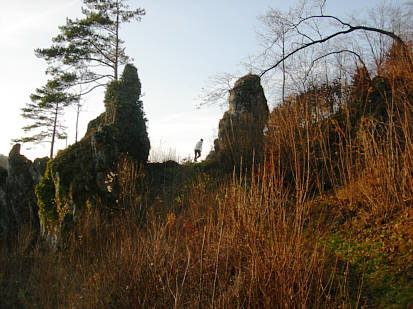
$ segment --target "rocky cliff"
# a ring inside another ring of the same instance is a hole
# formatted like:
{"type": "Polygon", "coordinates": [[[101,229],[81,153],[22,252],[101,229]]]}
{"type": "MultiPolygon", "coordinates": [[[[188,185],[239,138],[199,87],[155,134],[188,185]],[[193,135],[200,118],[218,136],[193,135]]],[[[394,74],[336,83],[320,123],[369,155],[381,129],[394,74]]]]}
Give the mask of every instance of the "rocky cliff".
{"type": "Polygon", "coordinates": [[[219,123],[219,128],[218,137],[214,142],[214,151],[209,157],[216,160],[229,167],[239,166],[241,161],[244,167],[250,168],[253,162],[258,163],[262,160],[263,152],[263,131],[267,122],[269,111],[263,89],[260,83],[260,78],[256,75],[248,74],[237,81],[230,92],[229,101],[229,109],[223,116],[219,123]]]}

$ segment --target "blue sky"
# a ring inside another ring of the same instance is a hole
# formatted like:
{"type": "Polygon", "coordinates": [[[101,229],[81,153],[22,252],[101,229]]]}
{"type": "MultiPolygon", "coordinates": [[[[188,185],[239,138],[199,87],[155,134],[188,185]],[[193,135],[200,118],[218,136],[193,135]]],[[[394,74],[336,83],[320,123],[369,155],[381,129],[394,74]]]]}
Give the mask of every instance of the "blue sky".
{"type": "MultiPolygon", "coordinates": [[[[195,143],[202,137],[205,141],[202,159],[208,152],[217,133],[218,122],[225,110],[217,106],[198,109],[200,90],[206,86],[210,77],[218,73],[228,72],[240,75],[248,73],[241,64],[248,56],[259,52],[259,43],[255,30],[261,26],[257,16],[263,14],[270,7],[286,9],[295,2],[272,0],[191,0],[130,0],[130,6],[145,8],[147,12],[140,23],[133,23],[123,26],[121,35],[126,42],[126,53],[132,57],[138,69],[142,84],[144,108],[148,119],[148,129],[152,146],[174,149],[181,159],[192,154],[195,143]]],[[[41,87],[46,80],[44,73],[46,66],[43,60],[35,57],[33,50],[39,47],[49,47],[52,37],[58,33],[58,26],[64,24],[66,16],[72,18],[80,15],[81,0],[19,0],[3,2],[0,17],[1,52],[0,65],[2,72],[0,76],[1,106],[0,119],[0,153],[7,155],[11,147],[10,139],[22,136],[20,128],[25,124],[20,116],[20,110],[29,100],[29,96],[36,87],[41,87]]],[[[377,0],[360,1],[328,0],[328,13],[344,17],[355,12],[359,13],[382,2],[377,0]]],[[[87,98],[81,116],[80,137],[84,134],[88,122],[104,110],[102,101],[103,91],[95,93],[87,98]]],[[[31,159],[48,155],[49,144],[42,146],[35,146],[30,149],[24,144],[22,153],[31,159]]],[[[69,111],[66,123],[68,127],[68,143],[74,143],[74,114],[69,111]]],[[[65,146],[64,142],[57,145],[61,148],[65,146]]]]}

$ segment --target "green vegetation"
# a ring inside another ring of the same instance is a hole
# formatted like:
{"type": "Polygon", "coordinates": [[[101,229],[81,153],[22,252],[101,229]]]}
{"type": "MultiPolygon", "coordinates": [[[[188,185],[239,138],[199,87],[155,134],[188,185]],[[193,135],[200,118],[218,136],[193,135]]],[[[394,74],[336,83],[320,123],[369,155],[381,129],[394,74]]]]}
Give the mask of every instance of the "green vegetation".
{"type": "Polygon", "coordinates": [[[117,143],[121,153],[128,154],[134,159],[140,162],[146,162],[149,154],[150,144],[146,128],[146,119],[144,114],[142,101],[140,101],[141,91],[141,84],[137,73],[137,69],[132,65],[128,64],[125,67],[120,81],[113,81],[108,85],[104,101],[106,109],[106,123],[113,123],[117,131],[117,143]]]}
{"type": "Polygon", "coordinates": [[[58,219],[57,205],[55,199],[56,195],[55,188],[52,175],[51,166],[52,165],[48,164],[46,170],[45,175],[36,187],[35,192],[38,202],[39,211],[39,215],[42,220],[42,225],[50,232],[56,223],[58,219]]]}

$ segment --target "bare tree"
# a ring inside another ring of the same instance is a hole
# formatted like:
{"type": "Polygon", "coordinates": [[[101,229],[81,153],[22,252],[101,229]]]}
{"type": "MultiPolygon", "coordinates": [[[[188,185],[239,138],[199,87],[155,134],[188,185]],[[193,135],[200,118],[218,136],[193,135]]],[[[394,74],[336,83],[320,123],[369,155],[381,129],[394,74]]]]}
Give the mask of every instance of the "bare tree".
{"type": "MultiPolygon", "coordinates": [[[[259,75],[270,101],[274,103],[274,98],[278,96],[283,102],[289,94],[304,91],[317,83],[321,84],[340,79],[346,84],[356,66],[364,66],[369,70],[377,69],[384,60],[389,47],[392,42],[396,42],[406,47],[404,33],[410,31],[406,24],[411,24],[411,16],[397,6],[383,6],[380,10],[380,16],[374,18],[371,13],[365,21],[352,18],[345,19],[327,13],[327,0],[302,0],[286,12],[270,8],[260,19],[262,27],[257,34],[262,47],[261,52],[254,57],[249,57],[249,62],[245,66],[248,71],[259,75]]],[[[212,79],[212,86],[208,87],[201,105],[210,104],[223,98],[231,87],[228,76],[223,75],[212,79]]],[[[410,2],[408,6],[412,11],[413,6],[410,2]]]]}
{"type": "Polygon", "coordinates": [[[410,28],[412,17],[396,5],[382,5],[380,17],[372,18],[373,14],[369,14],[364,21],[355,17],[345,18],[328,13],[327,6],[327,0],[302,0],[286,12],[270,8],[260,19],[262,26],[258,34],[262,47],[261,51],[255,58],[256,63],[248,66],[254,68],[254,72],[260,75],[267,93],[271,93],[269,101],[273,103],[285,100],[290,94],[304,92],[317,84],[328,84],[333,81],[340,80],[343,86],[347,85],[356,66],[364,66],[368,71],[377,70],[378,64],[384,61],[387,52],[394,41],[405,47],[406,34],[410,28]]]}
{"type": "MultiPolygon", "coordinates": [[[[362,24],[368,24],[373,25],[377,28],[381,29],[385,29],[400,36],[408,40],[411,35],[411,29],[413,25],[410,12],[400,5],[395,5],[384,2],[371,10],[370,10],[364,19],[353,18],[351,23],[362,24]]],[[[380,75],[387,54],[394,40],[394,38],[384,35],[378,35],[372,32],[362,30],[358,37],[359,40],[365,42],[367,51],[366,56],[366,61],[372,62],[372,68],[380,75]]]]}
{"type": "Polygon", "coordinates": [[[309,16],[301,20],[295,25],[298,29],[300,25],[308,21],[315,19],[322,19],[326,18],[335,21],[345,29],[326,35],[319,39],[314,39],[304,34],[308,39],[309,41],[295,48],[280,59],[274,64],[261,72],[260,76],[262,76],[269,71],[274,69],[281,63],[293,55],[304,49],[308,48],[314,45],[324,43],[338,36],[349,34],[354,31],[361,30],[369,32],[374,32],[388,36],[402,45],[406,45],[404,41],[397,35],[393,32],[378,28],[366,26],[358,25],[353,25],[347,22],[343,21],[337,17],[328,15],[316,15],[312,16],[309,16]]]}
{"type": "Polygon", "coordinates": [[[227,99],[229,92],[233,87],[234,83],[238,77],[232,74],[226,73],[221,73],[209,78],[208,85],[201,90],[201,94],[199,96],[200,104],[199,102],[198,108],[205,106],[215,105],[224,106],[227,104],[227,99]]]}

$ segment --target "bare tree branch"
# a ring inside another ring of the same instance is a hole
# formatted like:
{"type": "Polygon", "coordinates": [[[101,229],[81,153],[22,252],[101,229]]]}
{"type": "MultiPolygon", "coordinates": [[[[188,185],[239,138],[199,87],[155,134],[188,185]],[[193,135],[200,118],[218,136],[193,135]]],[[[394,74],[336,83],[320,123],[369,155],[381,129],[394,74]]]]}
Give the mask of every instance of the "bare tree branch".
{"type": "Polygon", "coordinates": [[[381,34],[389,36],[399,43],[403,46],[407,46],[402,39],[394,33],[392,32],[377,28],[365,26],[353,26],[347,23],[342,22],[339,18],[332,16],[325,16],[321,15],[319,16],[311,16],[304,19],[299,22],[300,23],[305,20],[308,20],[314,18],[323,18],[325,17],[332,18],[340,22],[344,26],[350,27],[347,30],[339,31],[321,39],[312,41],[301,46],[295,49],[283,57],[275,64],[262,72],[259,77],[261,77],[269,71],[277,67],[281,63],[293,55],[302,50],[313,45],[323,43],[337,36],[348,34],[354,31],[359,30],[363,30],[372,32],[376,32],[381,34]]]}
{"type": "Polygon", "coordinates": [[[345,49],[342,50],[330,52],[321,56],[317,57],[318,58],[313,59],[308,70],[307,71],[306,76],[307,76],[314,66],[316,62],[331,55],[336,54],[346,53],[350,53],[356,56],[362,65],[366,68],[366,65],[359,54],[351,50],[345,49]]]}
{"type": "Polygon", "coordinates": [[[105,84],[98,84],[94,86],[86,91],[79,94],[80,95],[82,96],[87,94],[91,92],[95,89],[99,87],[103,87],[107,85],[105,84]]]}

